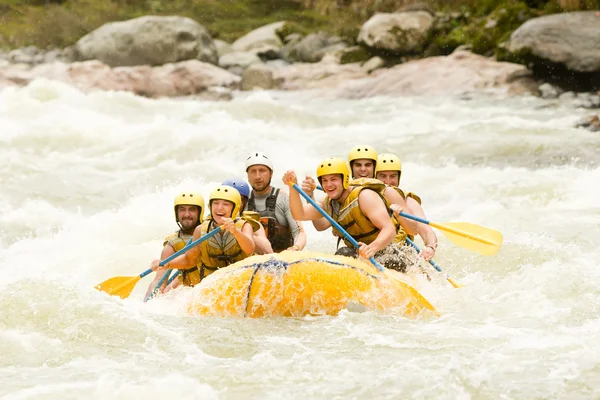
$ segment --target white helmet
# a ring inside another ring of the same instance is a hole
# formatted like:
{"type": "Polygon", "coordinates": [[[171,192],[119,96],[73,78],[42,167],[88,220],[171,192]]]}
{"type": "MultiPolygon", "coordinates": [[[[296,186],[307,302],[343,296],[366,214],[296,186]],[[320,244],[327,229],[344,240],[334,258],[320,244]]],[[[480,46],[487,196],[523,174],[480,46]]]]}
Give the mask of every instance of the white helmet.
{"type": "Polygon", "coordinates": [[[246,173],[250,167],[254,165],[263,165],[267,166],[273,173],[273,166],[272,162],[264,153],[258,152],[254,152],[249,155],[246,160],[245,166],[246,168],[246,173]]]}

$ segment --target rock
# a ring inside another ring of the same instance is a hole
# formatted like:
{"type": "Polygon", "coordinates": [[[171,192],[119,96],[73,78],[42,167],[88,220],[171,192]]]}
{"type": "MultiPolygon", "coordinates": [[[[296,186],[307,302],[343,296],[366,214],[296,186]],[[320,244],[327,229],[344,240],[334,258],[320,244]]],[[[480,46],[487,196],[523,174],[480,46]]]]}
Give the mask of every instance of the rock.
{"type": "Polygon", "coordinates": [[[187,60],[197,60],[215,64],[218,59],[218,54],[211,37],[206,28],[189,18],[178,17],[145,16],[125,21],[108,23],[81,38],[75,45],[79,60],[98,60],[110,66],[127,66],[146,65],[155,66],[187,60]]]}
{"type": "Polygon", "coordinates": [[[249,67],[243,72],[240,87],[241,90],[252,90],[257,88],[262,89],[273,89],[277,87],[278,82],[274,77],[273,69],[265,65],[256,64],[249,67]]]}
{"type": "Polygon", "coordinates": [[[192,95],[204,92],[210,87],[219,86],[229,88],[237,88],[241,78],[211,64],[193,60],[156,67],[145,66],[123,67],[112,68],[96,60],[67,64],[59,62],[44,64],[31,68],[26,68],[11,66],[0,71],[0,82],[9,81],[19,85],[25,85],[38,78],[45,78],[59,81],[72,85],[85,92],[104,90],[128,91],[140,95],[151,97],[175,97],[192,95]]]}
{"type": "Polygon", "coordinates": [[[592,11],[585,11],[550,15],[532,19],[528,21],[511,34],[507,47],[510,52],[530,54],[542,60],[565,65],[569,70],[577,72],[600,72],[600,23],[600,13],[592,11]]]}
{"type": "Polygon", "coordinates": [[[507,54],[502,57],[509,60],[516,60],[531,67],[535,74],[542,79],[558,85],[568,90],[585,91],[594,91],[600,88],[600,22],[600,13],[592,11],[584,11],[549,15],[529,20],[512,33],[508,42],[504,47],[507,54]]]}
{"type": "Polygon", "coordinates": [[[447,56],[425,58],[394,66],[393,68],[376,70],[367,78],[345,84],[339,92],[343,97],[359,98],[386,95],[462,94],[473,91],[499,87],[505,87],[527,77],[529,72],[523,65],[504,62],[498,62],[492,59],[464,51],[459,51],[447,56]]]}
{"type": "Polygon", "coordinates": [[[575,127],[581,127],[586,128],[591,131],[600,131],[600,118],[596,115],[591,115],[593,116],[588,116],[583,118],[577,123],[576,123],[575,127]]]}
{"type": "Polygon", "coordinates": [[[361,65],[361,68],[367,72],[368,73],[370,73],[375,70],[381,68],[383,68],[386,64],[385,60],[380,57],[376,56],[377,57],[373,57],[361,65]]]}
{"type": "Polygon", "coordinates": [[[365,48],[361,46],[354,46],[350,47],[346,47],[342,49],[335,52],[336,55],[339,55],[339,63],[344,64],[360,62],[364,62],[368,61],[371,57],[365,48]]]}
{"type": "Polygon", "coordinates": [[[329,63],[322,62],[318,63],[298,63],[272,70],[274,74],[274,79],[280,80],[279,88],[285,90],[324,89],[337,88],[349,82],[348,81],[366,77],[367,73],[357,64],[350,64],[342,65],[335,63],[329,63]]]}
{"type": "Polygon", "coordinates": [[[222,87],[210,87],[205,90],[199,94],[192,96],[192,98],[197,100],[204,101],[229,101],[233,99],[233,94],[231,89],[222,87]]]}
{"type": "Polygon", "coordinates": [[[214,42],[215,47],[219,58],[224,55],[230,53],[234,51],[232,45],[226,42],[221,40],[215,39],[214,42]]]}
{"type": "Polygon", "coordinates": [[[277,33],[279,29],[283,28],[286,23],[285,21],[280,21],[260,27],[252,31],[235,41],[232,45],[235,52],[243,52],[260,51],[266,48],[272,48],[279,49],[284,45],[277,33]]]}
{"type": "Polygon", "coordinates": [[[225,55],[219,58],[219,66],[226,69],[231,70],[240,70],[242,71],[252,64],[262,63],[261,59],[253,52],[232,52],[225,55]]]}
{"type": "Polygon", "coordinates": [[[303,37],[304,36],[299,33],[291,33],[284,38],[283,42],[287,45],[292,45],[298,43],[302,40],[303,37]]]}
{"type": "Polygon", "coordinates": [[[323,32],[319,32],[317,33],[309,34],[293,47],[294,61],[305,62],[319,62],[327,52],[332,52],[348,46],[342,41],[342,39],[336,36],[331,36],[323,32]]]}
{"type": "Polygon", "coordinates": [[[577,107],[588,109],[596,109],[600,108],[600,96],[595,94],[589,93],[579,93],[576,98],[575,103],[577,107]]]}
{"type": "Polygon", "coordinates": [[[361,29],[357,41],[361,44],[376,52],[397,55],[403,55],[422,51],[428,42],[434,19],[432,15],[427,12],[421,11],[416,12],[396,13],[377,13],[366,22],[361,29]]]}
{"type": "Polygon", "coordinates": [[[559,88],[555,86],[548,83],[545,83],[539,86],[540,97],[547,99],[554,99],[560,97],[558,96],[564,92],[559,88]]]}
{"type": "Polygon", "coordinates": [[[574,92],[570,91],[567,91],[559,95],[559,100],[564,101],[571,101],[575,99],[576,98],[576,94],[574,92]]]}

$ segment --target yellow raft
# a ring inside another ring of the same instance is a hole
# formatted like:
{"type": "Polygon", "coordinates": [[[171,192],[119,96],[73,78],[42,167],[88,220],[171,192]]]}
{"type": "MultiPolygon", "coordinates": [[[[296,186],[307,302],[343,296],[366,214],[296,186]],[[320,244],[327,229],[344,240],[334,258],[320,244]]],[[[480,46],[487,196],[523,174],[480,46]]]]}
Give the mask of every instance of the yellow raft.
{"type": "Polygon", "coordinates": [[[352,258],[316,253],[286,251],[282,253],[251,257],[214,272],[194,288],[188,308],[189,313],[193,315],[228,317],[254,317],[325,315],[335,315],[347,307],[349,303],[358,303],[370,309],[382,309],[397,308],[406,316],[413,317],[423,314],[438,315],[434,307],[415,289],[409,283],[409,278],[404,274],[388,270],[382,273],[372,265],[352,258]]]}

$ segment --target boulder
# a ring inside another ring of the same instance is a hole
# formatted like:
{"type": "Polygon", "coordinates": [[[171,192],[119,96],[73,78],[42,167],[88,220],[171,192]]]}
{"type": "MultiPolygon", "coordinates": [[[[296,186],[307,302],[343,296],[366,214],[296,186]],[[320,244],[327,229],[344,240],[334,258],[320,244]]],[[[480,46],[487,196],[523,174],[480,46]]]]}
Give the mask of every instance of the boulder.
{"type": "Polygon", "coordinates": [[[278,50],[284,45],[277,32],[277,31],[283,28],[287,22],[284,21],[280,21],[263,26],[248,33],[235,41],[232,45],[235,52],[254,52],[263,51],[266,49],[273,49],[278,50]]]}
{"type": "Polygon", "coordinates": [[[415,12],[395,13],[377,13],[364,24],[361,29],[357,39],[359,43],[375,52],[396,55],[402,55],[416,53],[422,51],[429,41],[430,35],[434,22],[434,18],[430,13],[422,11],[415,12]]]}
{"type": "Polygon", "coordinates": [[[502,58],[511,61],[517,61],[529,66],[538,77],[556,84],[567,90],[586,91],[600,90],[600,11],[585,11],[550,15],[529,20],[512,33],[508,42],[504,45],[502,58]]]}
{"type": "Polygon", "coordinates": [[[492,59],[465,51],[457,51],[448,56],[433,57],[412,61],[386,69],[375,70],[367,78],[345,84],[340,91],[340,95],[352,98],[359,98],[386,95],[420,95],[443,94],[455,95],[473,91],[505,86],[518,85],[520,80],[530,80],[531,73],[523,65],[504,62],[498,62],[492,59]]]}
{"type": "Polygon", "coordinates": [[[79,60],[98,60],[111,67],[145,65],[155,66],[187,60],[196,60],[216,64],[218,59],[217,51],[210,35],[204,26],[189,18],[173,16],[168,17],[156,16],[145,16],[125,21],[108,23],[81,38],[74,46],[79,60]]]}
{"type": "Polygon", "coordinates": [[[510,52],[525,56],[536,56],[540,62],[547,61],[557,64],[561,64],[571,71],[587,73],[592,72],[600,73],[600,12],[594,11],[587,11],[549,15],[529,20],[511,34],[507,47],[510,52]]]}

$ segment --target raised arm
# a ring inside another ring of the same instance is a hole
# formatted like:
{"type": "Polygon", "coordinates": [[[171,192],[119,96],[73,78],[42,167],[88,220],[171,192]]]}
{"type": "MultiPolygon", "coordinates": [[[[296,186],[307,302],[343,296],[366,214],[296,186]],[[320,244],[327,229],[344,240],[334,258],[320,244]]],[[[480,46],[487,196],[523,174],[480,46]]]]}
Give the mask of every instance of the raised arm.
{"type": "Polygon", "coordinates": [[[255,244],[253,238],[253,230],[251,225],[246,222],[242,227],[242,229],[238,229],[235,225],[234,221],[229,218],[224,218],[223,229],[233,235],[244,253],[250,255],[254,253],[255,249],[255,244]]]}
{"type": "MultiPolygon", "coordinates": [[[[311,199],[315,200],[314,195],[314,191],[317,186],[316,182],[311,176],[306,176],[302,183],[302,189],[311,199]]],[[[313,225],[317,231],[323,231],[329,228],[332,225],[323,217],[312,221],[313,225]]]]}
{"type": "MultiPolygon", "coordinates": [[[[403,210],[408,210],[409,208],[405,200],[397,191],[390,187],[387,187],[385,190],[384,195],[390,204],[398,204],[403,210]]],[[[407,233],[410,235],[415,235],[419,234],[419,228],[418,226],[420,223],[397,215],[398,220],[405,231],[407,233]]]]}
{"type": "MultiPolygon", "coordinates": [[[[292,187],[291,183],[297,184],[297,178],[294,171],[289,170],[284,174],[283,179],[284,184],[290,186],[289,196],[290,200],[290,210],[292,215],[295,220],[304,221],[310,220],[312,221],[323,217],[321,215],[312,205],[302,203],[299,193],[292,187]]],[[[315,202],[321,207],[323,207],[322,202],[315,202]]]]}
{"type": "Polygon", "coordinates": [[[361,246],[361,253],[364,257],[368,258],[372,256],[378,251],[386,247],[392,242],[396,235],[396,230],[389,216],[387,208],[385,204],[377,193],[371,190],[362,190],[358,197],[359,207],[363,213],[380,231],[376,239],[371,243],[365,246],[361,246]]]}
{"type": "MultiPolygon", "coordinates": [[[[437,248],[438,242],[438,238],[434,231],[430,226],[426,224],[418,223],[418,234],[422,239],[425,245],[425,248],[423,248],[421,253],[424,259],[428,261],[434,256],[437,248]]],[[[407,202],[408,210],[411,214],[419,217],[424,219],[428,219],[427,218],[422,207],[415,199],[408,197],[406,201],[407,202]]]]}

